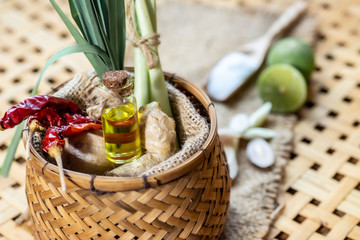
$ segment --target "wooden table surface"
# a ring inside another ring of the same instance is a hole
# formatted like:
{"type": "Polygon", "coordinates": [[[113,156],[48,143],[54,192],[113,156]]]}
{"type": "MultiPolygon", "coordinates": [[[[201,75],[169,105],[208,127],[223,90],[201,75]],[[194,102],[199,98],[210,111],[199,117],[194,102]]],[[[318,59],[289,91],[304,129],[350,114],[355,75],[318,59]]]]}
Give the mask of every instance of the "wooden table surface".
{"type": "MultiPolygon", "coordinates": [[[[309,0],[309,12],[319,20],[316,35],[316,70],[312,76],[310,84],[310,96],[306,104],[299,113],[299,120],[295,128],[294,149],[285,171],[283,192],[285,193],[285,208],[274,223],[268,237],[272,239],[360,239],[360,0],[309,0]]],[[[42,67],[51,54],[73,42],[67,30],[59,19],[47,0],[0,0],[0,115],[12,105],[28,97],[42,67]]],[[[15,219],[28,208],[24,191],[25,180],[24,147],[20,145],[8,179],[0,178],[0,239],[33,239],[28,223],[19,226],[15,224],[15,219]]],[[[49,68],[40,87],[40,93],[44,93],[51,87],[72,76],[76,72],[91,67],[80,53],[69,58],[64,58],[49,68]]],[[[219,4],[247,6],[278,11],[291,2],[286,0],[216,0],[219,4]]],[[[0,135],[0,166],[3,160],[14,130],[9,130],[0,135]]],[[[208,3],[211,0],[201,0],[208,3]]],[[[67,1],[58,0],[63,3],[67,1]]]]}

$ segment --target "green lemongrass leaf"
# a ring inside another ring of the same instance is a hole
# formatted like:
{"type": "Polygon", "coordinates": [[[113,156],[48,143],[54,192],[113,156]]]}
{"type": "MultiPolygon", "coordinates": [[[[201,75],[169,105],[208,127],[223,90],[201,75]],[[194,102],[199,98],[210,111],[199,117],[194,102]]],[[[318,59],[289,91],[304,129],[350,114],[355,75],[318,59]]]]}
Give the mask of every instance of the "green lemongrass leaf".
{"type": "Polygon", "coordinates": [[[124,60],[125,52],[126,36],[125,13],[125,8],[123,0],[108,0],[109,6],[109,30],[110,48],[113,52],[112,55],[117,57],[113,60],[116,64],[116,70],[120,70],[124,68],[124,60]]]}
{"type": "Polygon", "coordinates": [[[92,3],[92,1],[86,0],[79,0],[81,1],[77,1],[80,11],[80,18],[83,22],[83,27],[86,28],[88,36],[87,39],[88,43],[99,47],[103,50],[106,51],[105,45],[101,32],[100,27],[102,27],[102,24],[100,25],[96,18],[96,12],[95,14],[96,9],[94,7],[92,3]]]}
{"type": "Polygon", "coordinates": [[[47,62],[43,68],[40,74],[34,89],[32,91],[37,90],[39,84],[44,73],[49,66],[53,63],[60,58],[65,56],[68,55],[76,53],[87,53],[94,54],[100,57],[104,62],[98,63],[100,68],[101,68],[101,72],[99,73],[98,71],[99,76],[110,70],[108,66],[111,66],[111,61],[107,54],[103,50],[98,47],[91,45],[87,43],[82,43],[84,44],[77,44],[66,47],[60,50],[51,57],[47,62]]]}
{"type": "Polygon", "coordinates": [[[82,31],[84,39],[88,42],[91,43],[92,37],[91,29],[89,29],[89,28],[86,21],[84,16],[85,12],[81,3],[79,0],[76,0],[72,3],[74,3],[74,12],[75,10],[78,14],[78,19],[82,28],[82,31]]]}
{"type": "MultiPolygon", "coordinates": [[[[50,4],[51,3],[66,26],[75,40],[78,44],[82,44],[87,43],[87,42],[81,34],[67,17],[55,0],[50,0],[50,4]]],[[[104,73],[104,63],[102,59],[96,55],[84,53],[89,61],[97,73],[100,78],[101,78],[103,73],[104,73]]]]}
{"type": "Polygon", "coordinates": [[[55,0],[50,0],[50,2],[53,6],[64,23],[70,32],[72,36],[73,36],[77,43],[85,43],[86,41],[84,38],[72,23],[65,14],[55,0]]]}
{"type": "Polygon", "coordinates": [[[134,66],[135,64],[134,73],[135,77],[134,90],[134,94],[137,102],[138,108],[147,104],[150,102],[150,86],[148,70],[147,65],[145,58],[143,54],[139,48],[134,48],[134,66]]]}
{"type": "Polygon", "coordinates": [[[108,1],[106,0],[98,0],[95,2],[96,1],[92,1],[96,4],[97,10],[101,18],[101,22],[103,23],[103,28],[106,36],[110,35],[109,34],[109,22],[108,5],[108,1]]]}
{"type": "Polygon", "coordinates": [[[115,59],[117,57],[113,55],[114,53],[114,51],[112,51],[108,37],[106,34],[106,29],[104,29],[104,27],[105,23],[103,21],[101,16],[102,14],[102,9],[99,9],[99,8],[94,1],[93,4],[93,8],[95,9],[94,14],[95,12],[96,21],[97,19],[99,29],[101,33],[101,36],[105,46],[105,48],[110,58],[112,65],[111,64],[111,69],[116,69],[115,59]]]}
{"type": "Polygon", "coordinates": [[[72,17],[76,23],[82,33],[84,34],[84,32],[81,24],[79,15],[77,11],[73,0],[69,0],[69,5],[72,17]]]}
{"type": "Polygon", "coordinates": [[[0,170],[0,175],[4,177],[8,177],[9,172],[17,150],[20,140],[21,140],[22,132],[24,126],[24,122],[21,123],[21,124],[16,127],[16,130],[14,135],[9,145],[5,156],[4,161],[0,170]]]}

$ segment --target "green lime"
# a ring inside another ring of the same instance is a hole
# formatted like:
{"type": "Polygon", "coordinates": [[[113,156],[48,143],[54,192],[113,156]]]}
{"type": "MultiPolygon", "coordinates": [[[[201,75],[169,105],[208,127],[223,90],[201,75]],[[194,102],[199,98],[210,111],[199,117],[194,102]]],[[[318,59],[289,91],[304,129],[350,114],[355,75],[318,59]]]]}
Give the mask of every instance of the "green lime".
{"type": "Polygon", "coordinates": [[[314,52],[311,46],[307,43],[301,39],[293,37],[289,37],[280,40],[273,44],[273,45],[270,49],[266,59],[266,63],[268,66],[279,63],[286,63],[292,65],[298,69],[303,75],[308,80],[314,68],[315,64],[314,56],[314,52]]]}
{"type": "Polygon", "coordinates": [[[272,103],[272,111],[279,113],[290,113],[294,112],[300,108],[304,103],[306,99],[307,95],[307,86],[306,81],[301,73],[297,69],[292,66],[288,64],[275,64],[263,70],[259,77],[257,81],[257,87],[260,97],[266,102],[268,101],[272,103]]]}

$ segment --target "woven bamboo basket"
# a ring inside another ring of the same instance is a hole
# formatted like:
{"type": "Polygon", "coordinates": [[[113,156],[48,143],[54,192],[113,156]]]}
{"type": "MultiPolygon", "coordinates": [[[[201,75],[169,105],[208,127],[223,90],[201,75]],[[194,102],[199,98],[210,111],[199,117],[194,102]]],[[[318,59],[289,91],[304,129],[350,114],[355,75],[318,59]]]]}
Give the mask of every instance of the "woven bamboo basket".
{"type": "Polygon", "coordinates": [[[39,156],[31,145],[31,159],[27,161],[26,176],[26,193],[29,206],[29,210],[33,223],[33,232],[36,239],[216,239],[220,234],[224,225],[229,204],[230,190],[231,183],[225,155],[217,133],[217,124],[214,106],[204,92],[182,78],[165,73],[167,80],[171,82],[188,96],[200,112],[207,117],[210,123],[210,134],[202,149],[188,159],[182,164],[159,174],[143,177],[130,178],[98,176],[65,170],[67,193],[60,192],[59,172],[57,167],[39,156]]]}

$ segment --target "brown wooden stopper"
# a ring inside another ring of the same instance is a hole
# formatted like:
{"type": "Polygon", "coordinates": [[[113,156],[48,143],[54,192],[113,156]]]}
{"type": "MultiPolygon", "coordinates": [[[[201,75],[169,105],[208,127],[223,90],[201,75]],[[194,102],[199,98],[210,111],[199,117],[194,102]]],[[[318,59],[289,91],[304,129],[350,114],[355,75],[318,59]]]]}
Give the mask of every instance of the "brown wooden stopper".
{"type": "Polygon", "coordinates": [[[103,79],[103,84],[109,89],[119,89],[123,87],[126,84],[128,76],[127,72],[123,70],[119,70],[117,71],[111,71],[104,73],[102,77],[103,79]]]}

